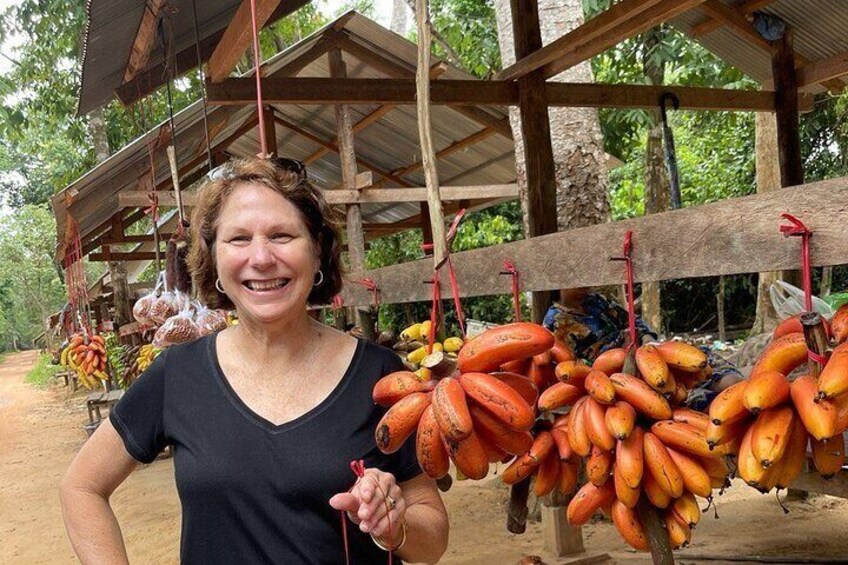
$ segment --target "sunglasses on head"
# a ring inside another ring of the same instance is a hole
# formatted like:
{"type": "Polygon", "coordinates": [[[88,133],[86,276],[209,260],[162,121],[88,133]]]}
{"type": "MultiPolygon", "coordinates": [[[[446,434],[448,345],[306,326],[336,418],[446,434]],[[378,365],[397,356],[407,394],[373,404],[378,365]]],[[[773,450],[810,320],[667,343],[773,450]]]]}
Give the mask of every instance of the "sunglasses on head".
{"type": "MultiPolygon", "coordinates": [[[[307,179],[307,172],[305,164],[299,160],[283,157],[274,157],[267,158],[278,170],[286,171],[297,175],[299,183],[307,179]]],[[[209,181],[226,180],[232,178],[234,174],[231,160],[209,171],[206,176],[209,181]]]]}

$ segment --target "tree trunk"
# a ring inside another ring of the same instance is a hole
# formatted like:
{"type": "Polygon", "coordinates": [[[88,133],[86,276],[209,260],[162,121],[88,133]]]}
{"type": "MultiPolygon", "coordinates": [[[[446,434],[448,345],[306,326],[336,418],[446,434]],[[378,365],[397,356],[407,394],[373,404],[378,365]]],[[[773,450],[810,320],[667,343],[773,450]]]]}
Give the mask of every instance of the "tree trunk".
{"type": "MultiPolygon", "coordinates": [[[[648,132],[645,161],[645,187],[644,202],[646,215],[662,212],[670,209],[669,179],[664,159],[662,128],[660,112],[656,110],[649,110],[651,127],[648,132]]],[[[654,27],[643,35],[644,52],[643,69],[651,84],[660,85],[664,83],[665,62],[652,54],[665,39],[667,33],[662,27],[654,27]]],[[[662,318],[660,282],[646,282],[642,284],[641,301],[641,313],[643,319],[652,330],[662,332],[662,318]]],[[[636,245],[638,250],[638,239],[636,245]]]]}
{"type": "Polygon", "coordinates": [[[407,30],[407,16],[408,8],[405,0],[393,0],[392,12],[390,26],[390,30],[402,36],[406,36],[407,30]]]}
{"type": "Polygon", "coordinates": [[[98,163],[107,159],[111,155],[108,139],[107,130],[103,114],[102,108],[98,108],[88,114],[89,119],[88,123],[89,129],[92,139],[96,157],[98,163]]]}
{"type": "MultiPolygon", "coordinates": [[[[780,171],[778,162],[777,145],[776,120],[774,113],[768,112],[758,112],[756,116],[756,137],[755,141],[756,153],[756,174],[757,192],[762,193],[780,188],[780,171]]],[[[752,336],[771,331],[778,325],[779,319],[769,297],[769,288],[771,284],[780,279],[782,274],[778,271],[760,273],[758,278],[757,297],[755,321],[749,335],[752,336]]],[[[778,235],[776,222],[775,231],[776,238],[778,235]]]]}

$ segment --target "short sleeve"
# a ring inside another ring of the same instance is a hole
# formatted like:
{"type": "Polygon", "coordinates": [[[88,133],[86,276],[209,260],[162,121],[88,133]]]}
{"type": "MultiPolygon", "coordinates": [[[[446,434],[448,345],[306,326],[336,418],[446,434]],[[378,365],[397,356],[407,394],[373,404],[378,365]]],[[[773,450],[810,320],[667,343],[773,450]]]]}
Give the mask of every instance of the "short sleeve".
{"type": "MultiPolygon", "coordinates": [[[[387,460],[383,470],[393,474],[397,483],[401,483],[411,479],[422,473],[420,466],[417,461],[416,444],[416,435],[414,432],[410,437],[397,452],[386,456],[387,460]]],[[[400,358],[393,352],[386,350],[386,359],[383,364],[383,376],[396,371],[407,370],[400,358]]]]}
{"type": "Polygon", "coordinates": [[[167,352],[162,352],[153,363],[129,388],[126,393],[110,412],[110,421],[121,437],[127,450],[133,458],[142,463],[151,463],[167,444],[164,428],[165,369],[167,352]]]}

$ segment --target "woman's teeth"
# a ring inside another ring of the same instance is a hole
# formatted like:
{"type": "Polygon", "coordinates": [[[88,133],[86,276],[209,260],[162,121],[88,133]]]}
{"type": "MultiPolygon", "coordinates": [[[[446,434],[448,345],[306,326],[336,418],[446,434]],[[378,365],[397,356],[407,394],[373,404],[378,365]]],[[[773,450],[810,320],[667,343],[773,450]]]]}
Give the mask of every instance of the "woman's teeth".
{"type": "Polygon", "coordinates": [[[252,290],[257,291],[261,291],[277,289],[282,287],[286,285],[289,281],[289,279],[278,279],[271,281],[248,281],[244,284],[252,290]]]}

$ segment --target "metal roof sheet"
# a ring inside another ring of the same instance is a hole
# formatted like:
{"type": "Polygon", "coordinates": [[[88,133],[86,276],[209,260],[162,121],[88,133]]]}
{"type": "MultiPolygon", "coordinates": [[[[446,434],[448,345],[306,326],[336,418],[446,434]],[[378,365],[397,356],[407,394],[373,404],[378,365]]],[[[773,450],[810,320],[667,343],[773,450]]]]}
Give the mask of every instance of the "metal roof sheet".
{"type": "MultiPolygon", "coordinates": [[[[759,11],[774,15],[784,20],[793,31],[793,43],[796,54],[814,62],[848,51],[848,4],[843,0],[777,0],[759,11]]],[[[770,53],[746,40],[729,26],[724,25],[695,39],[719,57],[760,82],[770,81],[772,77],[770,53]]],[[[671,20],[672,25],[690,35],[693,27],[707,20],[708,16],[697,7],[671,20]]],[[[820,92],[825,90],[821,85],[811,85],[801,90],[809,92],[820,92]]],[[[740,5],[739,1],[723,0],[724,4],[731,6],[740,5]]]]}
{"type": "MultiPolygon", "coordinates": [[[[158,139],[163,123],[126,146],[53,197],[52,204],[56,216],[59,245],[56,256],[61,260],[64,256],[65,235],[69,215],[77,221],[84,244],[94,239],[119,208],[118,192],[137,189],[139,177],[151,169],[147,144],[158,139]]],[[[356,153],[359,158],[385,173],[402,169],[421,160],[415,106],[397,106],[374,123],[356,134],[356,153]]],[[[515,182],[514,150],[512,140],[496,133],[438,160],[440,183],[447,185],[505,184],[515,182]]],[[[414,72],[417,56],[416,45],[357,13],[349,13],[265,63],[266,73],[270,77],[310,48],[325,34],[339,28],[360,45],[414,72]]],[[[176,142],[179,164],[197,161],[196,169],[204,166],[205,149],[202,104],[198,101],[175,115],[176,142]]],[[[326,142],[332,142],[336,135],[334,106],[276,105],[274,113],[326,142]]],[[[435,148],[437,152],[485,128],[452,108],[433,105],[431,118],[435,148]]],[[[208,119],[212,130],[218,130],[211,143],[225,139],[254,116],[255,106],[220,106],[210,108],[208,119]]],[[[303,160],[324,146],[282,125],[277,124],[275,129],[279,154],[303,160]]],[[[371,223],[391,223],[419,215],[419,203],[363,205],[363,221],[371,223]]],[[[308,165],[309,177],[320,187],[331,190],[342,182],[338,155],[330,150],[308,165]]],[[[254,127],[231,144],[226,152],[233,156],[249,156],[259,152],[258,130],[254,127]]],[[[343,53],[350,78],[378,78],[386,76],[347,53],[343,53]]],[[[171,174],[163,147],[152,152],[157,184],[166,182],[171,174]]],[[[297,76],[329,76],[327,57],[318,57],[300,71],[297,76]]],[[[354,124],[379,107],[375,104],[351,105],[354,124]]],[[[423,174],[420,169],[401,176],[411,186],[424,186],[423,174]]],[[[468,73],[449,66],[442,78],[474,79],[468,73]]],[[[505,109],[480,108],[495,118],[509,119],[505,109]]],[[[384,185],[388,189],[398,184],[387,180],[384,185]]],[[[374,173],[375,183],[381,177],[374,173]]]]}
{"type": "MultiPolygon", "coordinates": [[[[87,23],[82,44],[82,76],[77,113],[84,114],[103,105],[114,97],[114,91],[122,84],[125,71],[147,2],[146,0],[87,0],[87,23]]],[[[242,0],[168,0],[173,10],[172,21],[175,53],[191,47],[195,44],[195,35],[192,6],[197,1],[198,34],[202,41],[217,34],[228,26],[242,0]]],[[[291,13],[306,4],[309,0],[289,0],[283,2],[270,20],[274,21],[291,13]]],[[[164,61],[165,55],[162,45],[157,41],[151,53],[145,69],[154,67],[164,61]]],[[[160,78],[154,86],[164,85],[164,78],[160,78]]]]}

